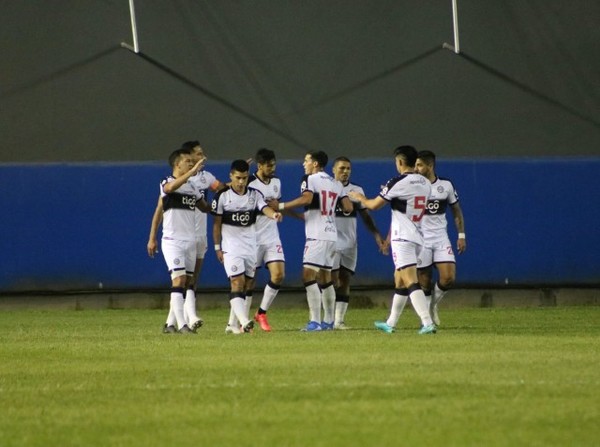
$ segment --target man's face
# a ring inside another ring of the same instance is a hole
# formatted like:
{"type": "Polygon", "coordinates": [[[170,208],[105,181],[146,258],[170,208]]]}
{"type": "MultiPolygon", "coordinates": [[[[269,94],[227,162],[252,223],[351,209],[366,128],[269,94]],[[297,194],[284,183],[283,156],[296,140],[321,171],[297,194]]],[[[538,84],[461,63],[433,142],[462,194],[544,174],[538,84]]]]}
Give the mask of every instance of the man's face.
{"type": "Polygon", "coordinates": [[[270,160],[270,161],[263,163],[258,163],[257,165],[259,174],[263,177],[269,179],[274,177],[276,169],[276,160],[270,160]]]}
{"type": "Polygon", "coordinates": [[[428,177],[431,172],[432,166],[428,164],[424,161],[422,159],[418,158],[416,162],[415,167],[416,172],[426,177],[428,177]]]}
{"type": "Polygon", "coordinates": [[[195,163],[194,163],[191,155],[185,154],[180,157],[178,162],[177,163],[177,168],[181,174],[188,172],[192,167],[193,167],[195,163]]]}
{"type": "Polygon", "coordinates": [[[192,150],[191,154],[194,164],[203,159],[204,161],[208,160],[203,150],[200,146],[195,146],[192,150]]]}
{"type": "Polygon", "coordinates": [[[235,170],[230,172],[231,187],[236,193],[241,194],[243,193],[245,189],[248,182],[249,176],[249,172],[240,172],[235,170]]]}
{"type": "Polygon", "coordinates": [[[336,162],[332,169],[335,179],[345,184],[349,181],[351,173],[351,162],[343,161],[339,160],[341,161],[336,162]]]}
{"type": "Polygon", "coordinates": [[[304,159],[303,165],[305,173],[305,174],[309,175],[315,173],[316,171],[317,162],[314,161],[311,156],[307,154],[304,159]]]}

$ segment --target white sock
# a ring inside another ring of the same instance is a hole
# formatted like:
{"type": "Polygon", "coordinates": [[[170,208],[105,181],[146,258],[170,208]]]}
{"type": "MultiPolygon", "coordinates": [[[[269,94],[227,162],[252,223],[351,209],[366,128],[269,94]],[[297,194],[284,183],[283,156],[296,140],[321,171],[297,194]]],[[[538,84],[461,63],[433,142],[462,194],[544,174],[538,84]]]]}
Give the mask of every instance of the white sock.
{"type": "Polygon", "coordinates": [[[341,323],[344,323],[345,319],[345,314],[346,314],[349,303],[348,302],[336,301],[335,306],[335,324],[337,325],[341,323]]]}
{"type": "Polygon", "coordinates": [[[419,287],[410,293],[410,297],[412,305],[416,312],[420,318],[423,326],[427,326],[433,324],[433,321],[431,317],[430,310],[423,292],[419,287]]]}
{"type": "Polygon", "coordinates": [[[441,290],[439,287],[437,281],[434,288],[433,301],[436,306],[442,299],[448,291],[449,290],[441,290]]]}
{"type": "Polygon", "coordinates": [[[322,304],[324,312],[323,313],[323,322],[330,324],[334,322],[335,308],[335,304],[336,296],[335,289],[332,282],[328,285],[322,289],[322,304]]]}
{"type": "Polygon", "coordinates": [[[170,301],[171,308],[175,316],[177,323],[179,329],[186,325],[184,313],[184,298],[182,292],[171,292],[171,296],[170,301]]]}
{"type": "Polygon", "coordinates": [[[268,311],[268,310],[276,297],[279,291],[279,286],[269,282],[265,287],[262,300],[260,306],[264,311],[268,311]],[[276,285],[276,288],[272,287],[276,285]]]}
{"type": "Polygon", "coordinates": [[[392,304],[389,316],[386,322],[390,327],[396,327],[396,326],[405,306],[408,299],[408,295],[402,295],[395,293],[393,297],[392,304]]]}
{"type": "Polygon", "coordinates": [[[235,317],[235,312],[234,312],[232,307],[230,307],[230,313],[228,322],[228,326],[239,328],[239,322],[236,316],[235,317]]]}
{"type": "Polygon", "coordinates": [[[305,287],[307,295],[307,300],[309,308],[310,321],[321,322],[321,303],[322,301],[321,292],[316,282],[315,282],[305,287]]]}
{"type": "Polygon", "coordinates": [[[252,294],[247,292],[245,299],[245,316],[249,319],[250,312],[252,304],[253,298],[252,294]]]}
{"type": "Polygon", "coordinates": [[[196,297],[194,289],[187,289],[185,298],[184,307],[184,314],[187,322],[189,326],[190,325],[199,319],[196,312],[196,297]]]}
{"type": "Polygon", "coordinates": [[[424,291],[426,302],[429,308],[431,308],[432,302],[432,296],[431,291],[427,291],[430,293],[425,293],[425,291],[424,291]]]}
{"type": "Polygon", "coordinates": [[[167,316],[166,325],[169,326],[175,326],[176,322],[176,320],[175,315],[171,306],[169,308],[168,318],[167,316]]]}
{"type": "Polygon", "coordinates": [[[246,326],[248,324],[249,320],[246,314],[245,299],[239,297],[235,297],[230,300],[230,304],[233,311],[238,320],[242,326],[246,326]]]}
{"type": "Polygon", "coordinates": [[[323,302],[323,321],[328,324],[334,323],[335,317],[335,288],[333,287],[333,283],[331,283],[325,287],[321,291],[321,295],[323,302]]]}

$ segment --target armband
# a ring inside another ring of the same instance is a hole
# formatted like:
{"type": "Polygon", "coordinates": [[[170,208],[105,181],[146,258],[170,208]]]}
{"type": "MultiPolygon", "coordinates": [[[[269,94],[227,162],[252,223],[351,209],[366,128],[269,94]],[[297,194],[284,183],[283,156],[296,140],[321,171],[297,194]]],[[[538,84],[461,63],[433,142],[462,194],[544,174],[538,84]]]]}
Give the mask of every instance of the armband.
{"type": "Polygon", "coordinates": [[[458,239],[466,239],[466,237],[465,233],[458,233],[458,239]]]}
{"type": "Polygon", "coordinates": [[[221,245],[219,244],[215,244],[214,247],[215,251],[217,251],[221,250],[221,245]]]}
{"type": "Polygon", "coordinates": [[[278,204],[278,209],[279,211],[283,211],[285,208],[285,202],[282,202],[278,204]]]}

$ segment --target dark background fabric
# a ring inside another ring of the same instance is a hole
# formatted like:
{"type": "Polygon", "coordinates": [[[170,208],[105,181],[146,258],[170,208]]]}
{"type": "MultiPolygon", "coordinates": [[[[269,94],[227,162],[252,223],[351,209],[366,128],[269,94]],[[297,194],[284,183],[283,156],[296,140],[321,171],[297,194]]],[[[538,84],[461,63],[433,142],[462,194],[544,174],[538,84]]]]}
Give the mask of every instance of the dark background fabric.
{"type": "Polygon", "coordinates": [[[361,158],[388,157],[395,146],[405,144],[436,151],[443,157],[600,156],[600,2],[551,0],[458,0],[461,56],[441,47],[444,42],[453,43],[451,1],[318,0],[288,1],[162,1],[136,1],[137,22],[142,56],[120,47],[121,42],[132,43],[128,1],[104,0],[49,1],[33,0],[25,2],[3,1],[0,16],[0,162],[127,161],[162,160],[184,140],[199,139],[212,159],[223,160],[251,156],[260,146],[274,149],[280,159],[299,159],[307,149],[322,149],[330,154],[361,158]]]}

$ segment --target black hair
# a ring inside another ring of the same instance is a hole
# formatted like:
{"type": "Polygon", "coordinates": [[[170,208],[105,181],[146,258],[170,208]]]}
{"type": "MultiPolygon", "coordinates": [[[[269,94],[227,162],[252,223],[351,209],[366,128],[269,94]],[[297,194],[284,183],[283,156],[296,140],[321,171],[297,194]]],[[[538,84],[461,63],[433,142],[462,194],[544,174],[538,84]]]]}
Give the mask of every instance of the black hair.
{"type": "Polygon", "coordinates": [[[255,159],[256,163],[260,163],[261,164],[269,162],[273,160],[276,160],[275,152],[266,148],[261,148],[256,152],[255,159]]]}
{"type": "Polygon", "coordinates": [[[183,149],[181,148],[176,150],[171,153],[168,159],[169,164],[173,169],[177,163],[182,155],[189,155],[190,153],[191,152],[187,149],[183,149]]]}
{"type": "Polygon", "coordinates": [[[328,158],[327,154],[323,151],[311,151],[307,153],[312,159],[318,163],[321,168],[325,168],[328,162],[328,158]]]}
{"type": "Polygon", "coordinates": [[[248,172],[249,170],[249,165],[247,161],[240,159],[236,160],[235,160],[231,163],[230,172],[236,171],[239,172],[248,172]]]}
{"type": "Polygon", "coordinates": [[[351,163],[351,160],[348,158],[344,156],[339,156],[334,160],[333,165],[334,167],[338,162],[342,162],[340,161],[351,163]]]}
{"type": "Polygon", "coordinates": [[[200,146],[200,144],[198,140],[190,140],[192,141],[187,141],[182,144],[181,147],[182,149],[186,149],[190,151],[194,149],[195,147],[200,146]]]}
{"type": "Polygon", "coordinates": [[[401,158],[405,161],[406,165],[410,167],[414,167],[416,163],[418,151],[412,146],[408,145],[398,146],[394,151],[394,156],[397,158],[401,158]]]}
{"type": "Polygon", "coordinates": [[[425,150],[418,152],[418,158],[425,162],[427,164],[431,165],[435,165],[436,157],[435,153],[431,151],[425,150]]]}

